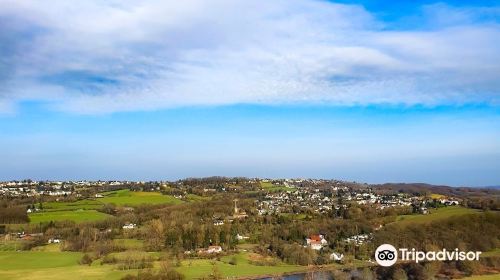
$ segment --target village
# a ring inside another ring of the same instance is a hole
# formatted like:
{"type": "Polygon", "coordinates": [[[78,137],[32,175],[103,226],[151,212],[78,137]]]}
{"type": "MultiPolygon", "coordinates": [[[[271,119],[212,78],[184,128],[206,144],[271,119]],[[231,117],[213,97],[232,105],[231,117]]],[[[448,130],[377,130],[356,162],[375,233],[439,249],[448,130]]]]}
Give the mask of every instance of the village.
{"type": "Polygon", "coordinates": [[[336,180],[231,178],[213,178],[187,179],[171,182],[89,181],[13,181],[0,183],[0,197],[4,205],[2,217],[4,224],[0,226],[0,247],[13,252],[36,252],[50,249],[62,254],[79,254],[78,266],[100,261],[105,268],[125,269],[154,267],[168,255],[173,264],[182,263],[174,269],[185,273],[192,265],[215,264],[230,269],[247,264],[253,268],[262,268],[270,272],[290,267],[301,269],[311,266],[349,266],[353,264],[371,265],[375,262],[370,252],[381,237],[388,236],[392,227],[415,221],[432,220],[449,215],[464,215],[478,211],[467,208],[468,202],[462,197],[440,194],[441,190],[416,192],[400,187],[389,189],[374,185],[336,180]]]}
{"type": "MultiPolygon", "coordinates": [[[[350,203],[355,203],[359,205],[371,205],[378,209],[383,209],[393,207],[413,207],[415,213],[428,214],[428,205],[437,203],[447,206],[459,205],[461,201],[452,197],[439,196],[439,199],[406,193],[382,194],[368,184],[356,184],[336,180],[286,179],[273,180],[267,179],[244,179],[246,184],[252,186],[257,185],[259,190],[265,195],[255,201],[256,210],[259,215],[265,215],[285,213],[297,214],[307,212],[323,214],[345,207],[350,203]],[[271,185],[271,188],[261,186],[271,185]]],[[[182,182],[141,182],[119,181],[39,181],[26,180],[18,181],[0,182],[0,196],[11,197],[38,197],[45,196],[52,197],[56,200],[60,197],[73,196],[77,199],[82,198],[103,198],[99,192],[124,188],[135,190],[155,192],[163,190],[168,186],[171,192],[175,193],[174,197],[181,199],[188,193],[186,185],[182,182]]],[[[234,183],[228,178],[226,183],[216,188],[200,187],[205,195],[212,195],[218,193],[237,193],[246,194],[247,190],[234,187],[234,183]]],[[[223,224],[223,218],[218,218],[213,223],[223,224]]],[[[34,207],[30,208],[27,213],[38,210],[34,207]]],[[[191,193],[197,187],[190,189],[191,193]]]]}
{"type": "MultiPolygon", "coordinates": [[[[298,214],[304,212],[327,213],[347,206],[351,202],[361,205],[372,205],[378,209],[383,209],[393,207],[413,207],[415,212],[426,214],[428,213],[427,205],[436,202],[433,198],[402,193],[392,194],[378,194],[370,187],[354,188],[337,184],[325,187],[321,189],[312,187],[307,188],[293,187],[287,183],[288,190],[277,192],[270,192],[262,199],[257,202],[257,207],[259,215],[271,214],[288,213],[298,214]]],[[[457,199],[444,197],[437,200],[437,203],[448,206],[461,204],[457,199]]]]}

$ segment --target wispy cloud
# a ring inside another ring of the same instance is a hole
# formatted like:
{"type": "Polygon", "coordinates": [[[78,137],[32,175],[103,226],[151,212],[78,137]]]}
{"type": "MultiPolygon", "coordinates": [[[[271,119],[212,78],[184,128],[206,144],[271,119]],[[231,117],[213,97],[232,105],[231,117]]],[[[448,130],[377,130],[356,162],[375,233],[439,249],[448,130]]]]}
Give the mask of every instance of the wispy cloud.
{"type": "Polygon", "coordinates": [[[500,40],[499,7],[456,8],[441,4],[423,7],[421,17],[422,25],[412,29],[397,29],[397,22],[382,22],[361,6],[337,4],[323,1],[291,0],[271,1],[197,0],[175,1],[28,1],[0,0],[0,110],[6,110],[22,100],[46,100],[53,109],[81,113],[105,113],[121,111],[147,110],[189,105],[218,105],[244,103],[326,103],[339,105],[392,103],[397,104],[457,104],[471,102],[498,104],[500,100],[500,40]]]}

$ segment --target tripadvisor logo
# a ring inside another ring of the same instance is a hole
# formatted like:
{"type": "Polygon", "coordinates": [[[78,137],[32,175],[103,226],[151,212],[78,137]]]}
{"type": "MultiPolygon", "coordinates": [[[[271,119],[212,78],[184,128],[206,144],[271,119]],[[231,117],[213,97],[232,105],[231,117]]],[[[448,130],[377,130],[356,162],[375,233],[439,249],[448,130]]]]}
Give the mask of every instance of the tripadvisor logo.
{"type": "Polygon", "coordinates": [[[379,265],[387,267],[392,265],[395,264],[398,258],[397,255],[397,251],[395,247],[389,244],[385,244],[381,245],[376,249],[375,256],[376,261],[379,265]]]}
{"type": "Polygon", "coordinates": [[[466,260],[471,261],[478,261],[479,257],[482,252],[478,251],[461,251],[457,248],[451,251],[444,249],[437,251],[430,251],[426,252],[417,250],[413,248],[411,250],[406,248],[401,248],[398,250],[393,246],[389,244],[383,244],[376,249],[375,256],[376,261],[379,265],[387,267],[396,263],[399,258],[402,261],[413,261],[417,263],[423,261],[462,261],[466,260]]]}

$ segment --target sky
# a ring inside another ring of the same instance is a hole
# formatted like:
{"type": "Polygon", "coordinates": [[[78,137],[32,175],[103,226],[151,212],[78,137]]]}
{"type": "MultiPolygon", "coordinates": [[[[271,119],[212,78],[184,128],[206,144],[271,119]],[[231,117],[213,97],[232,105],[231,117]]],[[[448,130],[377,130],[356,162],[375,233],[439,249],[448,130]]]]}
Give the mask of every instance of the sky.
{"type": "Polygon", "coordinates": [[[186,177],[219,176],[330,178],[372,183],[393,182],[420,182],[458,186],[487,186],[500,184],[500,3],[496,1],[384,1],[252,0],[120,1],[0,0],[0,180],[24,179],[47,180],[172,180],[186,177]]]}

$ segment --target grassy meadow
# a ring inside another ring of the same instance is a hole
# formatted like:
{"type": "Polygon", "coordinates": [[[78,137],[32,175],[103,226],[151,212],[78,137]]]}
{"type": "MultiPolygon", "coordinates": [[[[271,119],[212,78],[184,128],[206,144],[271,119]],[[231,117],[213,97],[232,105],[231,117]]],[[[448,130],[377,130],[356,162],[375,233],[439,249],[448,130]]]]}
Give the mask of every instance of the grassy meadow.
{"type": "Polygon", "coordinates": [[[292,188],[281,185],[276,185],[271,182],[260,182],[262,188],[267,191],[271,192],[284,191],[291,191],[295,189],[296,188],[292,188]]]}
{"type": "Polygon", "coordinates": [[[463,278],[461,279],[464,280],[496,280],[500,279],[500,274],[490,274],[488,275],[482,275],[474,276],[463,278]]]}
{"type": "MultiPolygon", "coordinates": [[[[94,221],[106,219],[110,215],[96,211],[102,208],[106,204],[114,204],[118,206],[135,206],[143,204],[178,204],[184,201],[169,195],[163,195],[157,192],[136,192],[126,189],[116,191],[101,193],[103,197],[94,199],[88,199],[71,202],[59,201],[43,203],[43,209],[42,211],[29,214],[30,222],[35,223],[66,220],[73,221],[78,223],[83,222],[94,221]]],[[[187,199],[194,201],[200,200],[200,197],[192,195],[187,199]]]]}
{"type": "Polygon", "coordinates": [[[69,253],[65,252],[61,253],[33,252],[10,252],[6,254],[5,252],[0,252],[0,261],[3,263],[0,266],[0,279],[27,280],[37,279],[38,280],[64,280],[68,279],[77,280],[94,280],[103,279],[118,280],[132,271],[121,271],[116,269],[110,265],[95,265],[89,266],[77,264],[80,257],[79,253],[69,253]],[[20,253],[26,254],[21,257],[20,253]],[[11,259],[5,262],[4,259],[11,259]]]}
{"type": "Polygon", "coordinates": [[[179,204],[183,202],[183,201],[172,196],[168,195],[162,195],[161,193],[153,192],[136,192],[125,189],[116,191],[101,193],[104,197],[95,199],[102,203],[111,203],[120,206],[134,206],[142,204],[179,204]]]}
{"type": "Polygon", "coordinates": [[[47,202],[43,203],[43,210],[44,212],[51,211],[57,211],[82,210],[96,210],[101,208],[101,207],[105,204],[101,202],[96,200],[84,199],[86,200],[80,200],[73,202],[62,202],[57,201],[53,202],[47,202]]]}
{"type": "MultiPolygon", "coordinates": [[[[52,279],[56,280],[71,279],[75,280],[86,279],[119,279],[127,274],[136,274],[137,270],[119,270],[116,265],[106,264],[101,264],[99,260],[95,261],[91,266],[77,264],[83,254],[75,252],[56,252],[53,245],[51,248],[43,249],[37,249],[36,251],[10,252],[0,252],[0,279],[11,279],[15,280],[34,279],[52,279]]],[[[245,277],[263,275],[278,275],[283,273],[306,270],[307,267],[295,265],[279,264],[275,266],[263,266],[251,264],[250,259],[255,258],[256,254],[244,253],[222,257],[220,261],[205,259],[184,260],[181,266],[176,269],[187,277],[185,279],[195,279],[211,274],[215,266],[224,277],[245,277]],[[228,263],[234,258],[236,261],[236,265],[228,263]]],[[[139,253],[150,256],[157,259],[160,253],[132,252],[129,253],[135,254],[139,253]]],[[[126,256],[129,252],[122,252],[111,254],[119,259],[126,256]]],[[[160,265],[156,261],[153,269],[158,269],[160,265]]]]}
{"type": "Polygon", "coordinates": [[[78,223],[81,222],[85,222],[101,220],[105,219],[110,216],[110,215],[94,210],[87,210],[80,209],[76,210],[72,210],[52,211],[32,213],[29,216],[31,223],[40,223],[54,221],[61,221],[68,220],[73,221],[78,223]]]}
{"type": "Polygon", "coordinates": [[[135,239],[117,238],[115,239],[113,239],[113,244],[124,248],[128,250],[141,250],[144,246],[144,241],[135,239]]]}
{"type": "Polygon", "coordinates": [[[238,277],[238,278],[251,276],[264,275],[278,275],[283,273],[306,270],[306,267],[297,265],[279,264],[275,266],[262,266],[249,263],[252,258],[257,258],[257,254],[245,253],[240,253],[238,254],[222,257],[220,261],[202,259],[186,260],[182,262],[182,266],[176,270],[185,275],[187,279],[196,279],[210,274],[215,266],[224,277],[238,277]],[[230,264],[230,261],[234,258],[236,261],[236,265],[230,264]]]}
{"type": "Polygon", "coordinates": [[[415,223],[424,223],[449,218],[453,216],[457,216],[469,214],[479,213],[481,211],[475,209],[460,207],[462,206],[451,206],[435,209],[429,209],[430,213],[426,215],[417,214],[411,215],[402,215],[397,217],[396,223],[399,225],[405,225],[415,223]]]}
{"type": "Polygon", "coordinates": [[[63,280],[70,279],[75,280],[96,279],[106,279],[117,280],[122,278],[128,272],[117,270],[112,266],[108,265],[95,265],[89,266],[77,264],[83,254],[76,252],[56,252],[34,251],[23,251],[21,252],[0,252],[0,279],[27,280],[37,279],[38,280],[63,280]]]}

